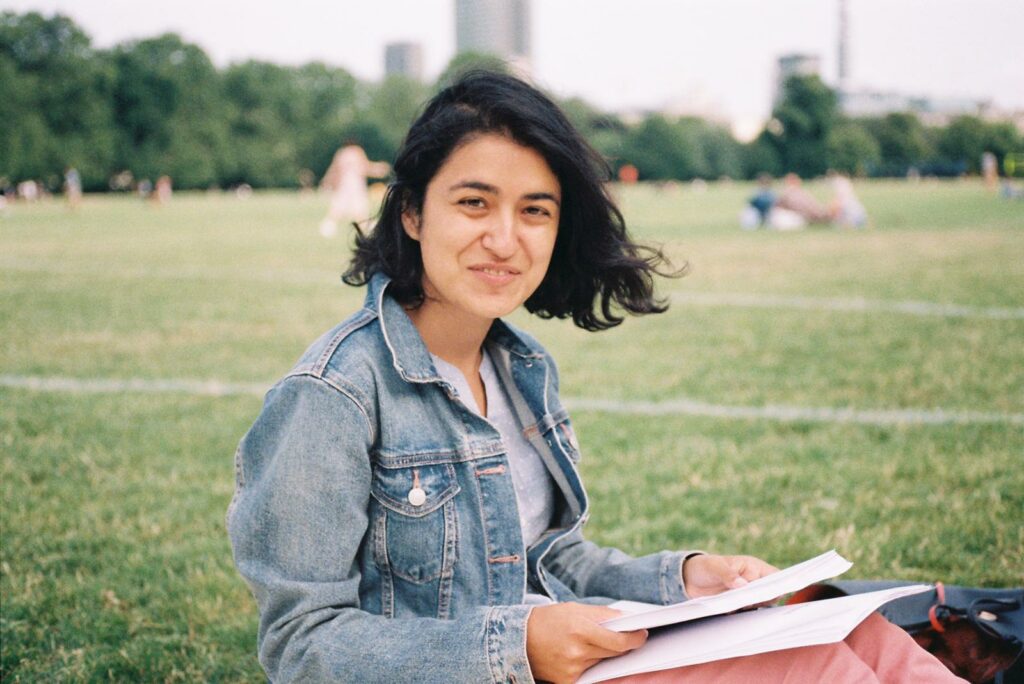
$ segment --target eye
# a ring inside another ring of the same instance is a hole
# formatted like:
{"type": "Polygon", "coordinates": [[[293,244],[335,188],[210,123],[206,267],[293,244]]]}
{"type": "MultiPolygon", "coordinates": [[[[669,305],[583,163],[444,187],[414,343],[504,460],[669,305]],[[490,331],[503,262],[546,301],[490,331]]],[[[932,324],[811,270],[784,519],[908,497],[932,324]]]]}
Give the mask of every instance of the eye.
{"type": "Polygon", "coordinates": [[[485,203],[483,199],[479,197],[469,197],[458,200],[458,204],[471,208],[480,209],[485,207],[485,203]]]}
{"type": "Polygon", "coordinates": [[[526,207],[525,212],[533,216],[538,216],[551,217],[552,215],[550,211],[546,208],[542,206],[535,205],[526,207]]]}

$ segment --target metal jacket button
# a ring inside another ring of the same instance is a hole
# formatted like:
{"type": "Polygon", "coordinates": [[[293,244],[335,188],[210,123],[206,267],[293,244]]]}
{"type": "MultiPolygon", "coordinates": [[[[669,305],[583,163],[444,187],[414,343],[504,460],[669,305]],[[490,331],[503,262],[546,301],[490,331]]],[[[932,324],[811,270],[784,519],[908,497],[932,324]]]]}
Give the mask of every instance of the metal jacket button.
{"type": "Polygon", "coordinates": [[[426,500],[426,493],[421,487],[415,487],[408,492],[408,499],[409,503],[414,506],[420,506],[424,504],[426,500]]]}

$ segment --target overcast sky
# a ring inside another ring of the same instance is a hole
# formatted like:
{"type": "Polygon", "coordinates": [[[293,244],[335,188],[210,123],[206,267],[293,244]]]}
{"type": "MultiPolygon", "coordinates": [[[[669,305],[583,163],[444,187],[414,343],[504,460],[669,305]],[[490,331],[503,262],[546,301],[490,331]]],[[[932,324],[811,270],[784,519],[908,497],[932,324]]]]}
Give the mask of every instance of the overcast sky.
{"type": "MultiPolygon", "coordinates": [[[[699,100],[717,107],[743,131],[757,125],[769,112],[777,55],[789,52],[820,54],[826,82],[836,83],[837,0],[532,0],[533,60],[536,81],[562,95],[579,95],[606,109],[659,108],[669,103],[699,100]]],[[[423,44],[428,79],[435,77],[454,54],[454,0],[290,0],[266,3],[237,0],[0,0],[2,10],[60,12],[74,18],[100,48],[173,30],[202,47],[218,66],[252,58],[292,65],[319,60],[348,69],[359,78],[373,80],[382,77],[384,44],[405,39],[423,44]]],[[[1024,0],[848,0],[850,31],[849,53],[852,85],[917,95],[987,99],[1004,108],[1024,109],[1024,61],[1021,57],[1024,0]]]]}

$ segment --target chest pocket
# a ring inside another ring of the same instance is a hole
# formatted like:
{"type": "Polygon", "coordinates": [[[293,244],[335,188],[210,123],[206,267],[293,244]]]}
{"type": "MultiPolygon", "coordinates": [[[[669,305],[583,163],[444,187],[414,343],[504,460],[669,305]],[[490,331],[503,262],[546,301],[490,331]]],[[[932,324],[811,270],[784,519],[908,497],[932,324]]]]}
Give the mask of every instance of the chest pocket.
{"type": "Polygon", "coordinates": [[[390,468],[374,465],[371,493],[377,504],[373,524],[375,562],[380,569],[410,582],[420,584],[429,582],[452,570],[456,559],[457,541],[456,508],[454,498],[460,490],[454,468],[451,464],[433,464],[412,467],[390,468]]]}

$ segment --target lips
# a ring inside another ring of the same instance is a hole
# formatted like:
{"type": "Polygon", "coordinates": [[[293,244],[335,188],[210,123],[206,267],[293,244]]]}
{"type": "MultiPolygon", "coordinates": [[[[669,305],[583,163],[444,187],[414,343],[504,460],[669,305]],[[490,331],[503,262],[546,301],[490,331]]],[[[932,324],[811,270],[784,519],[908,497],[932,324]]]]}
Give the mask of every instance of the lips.
{"type": "Polygon", "coordinates": [[[519,270],[508,266],[490,265],[475,265],[470,267],[470,270],[487,275],[497,277],[505,277],[518,275],[522,274],[519,270]]]}
{"type": "Polygon", "coordinates": [[[507,265],[487,263],[488,264],[476,264],[469,267],[470,272],[474,275],[477,280],[489,288],[504,288],[517,281],[522,274],[520,270],[507,265]]]}

